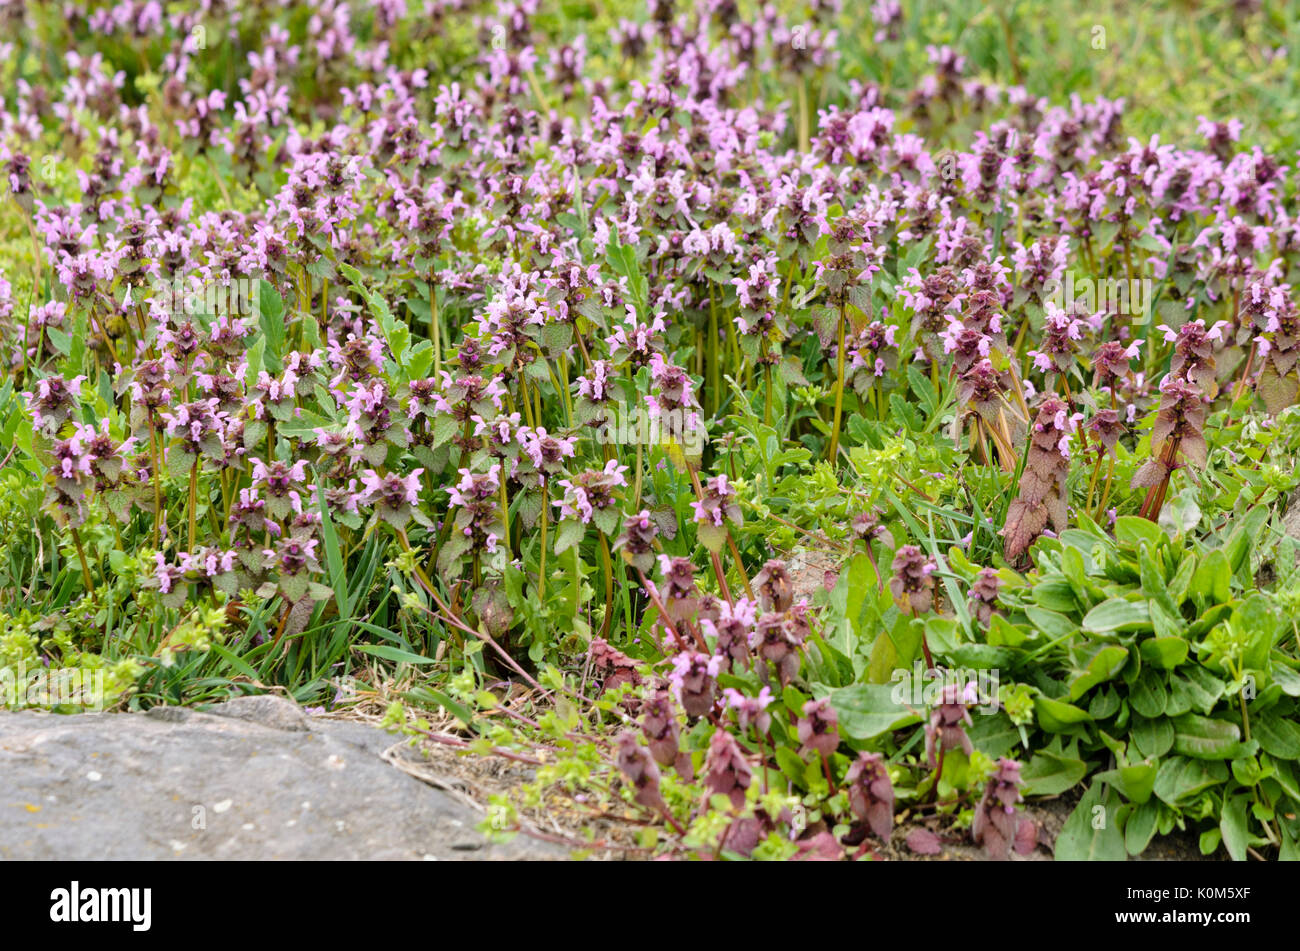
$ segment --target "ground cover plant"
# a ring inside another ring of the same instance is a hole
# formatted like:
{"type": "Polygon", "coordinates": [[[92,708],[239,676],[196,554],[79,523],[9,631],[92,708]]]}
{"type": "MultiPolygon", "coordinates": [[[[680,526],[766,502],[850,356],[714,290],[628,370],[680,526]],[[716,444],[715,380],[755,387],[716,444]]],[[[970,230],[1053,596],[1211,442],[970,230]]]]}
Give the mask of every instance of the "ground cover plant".
{"type": "Polygon", "coordinates": [[[1046,23],[1040,6],[782,4],[626,5],[325,0],[307,5],[9,4],[0,159],[6,173],[0,315],[7,360],[0,388],[0,665],[36,705],[73,712],[62,684],[101,673],[106,705],[131,709],[275,689],[324,714],[368,702],[415,742],[512,760],[532,773],[486,806],[486,830],[552,836],[576,849],[683,858],[869,858],[973,843],[994,859],[1043,850],[1062,858],[1125,858],[1176,830],[1234,858],[1295,858],[1300,827],[1300,648],[1295,455],[1300,442],[1300,233],[1294,187],[1294,16],[1233,3],[1205,23],[1171,3],[1131,22],[1069,12],[1046,23]],[[1141,37],[1162,30],[1166,49],[1213,48],[1252,63],[1256,80],[1220,83],[1203,116],[1151,83],[1141,37]],[[1051,842],[1023,805],[1066,796],[1072,812],[1051,842]],[[536,817],[559,808],[590,820],[584,831],[555,836],[536,817]],[[1097,92],[1119,75],[1134,99],[1097,92]]]}

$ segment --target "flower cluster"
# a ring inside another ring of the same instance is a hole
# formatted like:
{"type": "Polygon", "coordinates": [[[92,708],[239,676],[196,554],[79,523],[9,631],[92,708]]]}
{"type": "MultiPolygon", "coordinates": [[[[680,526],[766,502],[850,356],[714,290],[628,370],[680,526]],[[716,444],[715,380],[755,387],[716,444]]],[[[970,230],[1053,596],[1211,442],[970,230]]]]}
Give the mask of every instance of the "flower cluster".
{"type": "Polygon", "coordinates": [[[1049,521],[1057,532],[1065,529],[1068,523],[1067,499],[1065,482],[1069,467],[1069,443],[1074,421],[1068,415],[1068,406],[1057,397],[1048,397],[1041,404],[1032,426],[1026,462],[1021,478],[1018,497],[1010,503],[1002,532],[1004,539],[1004,555],[1010,561],[1017,559],[1027,551],[1030,545],[1045,529],[1049,521]]]}

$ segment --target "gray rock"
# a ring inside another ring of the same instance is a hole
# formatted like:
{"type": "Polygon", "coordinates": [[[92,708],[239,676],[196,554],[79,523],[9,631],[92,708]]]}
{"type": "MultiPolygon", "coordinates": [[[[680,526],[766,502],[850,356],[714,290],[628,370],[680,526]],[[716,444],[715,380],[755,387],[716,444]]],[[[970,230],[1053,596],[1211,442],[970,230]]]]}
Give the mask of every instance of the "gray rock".
{"type": "Polygon", "coordinates": [[[34,711],[0,712],[0,859],[563,859],[567,851],[521,835],[506,845],[490,843],[476,830],[480,815],[447,793],[427,785],[379,758],[398,739],[366,725],[310,718],[286,699],[269,696],[238,698],[204,712],[178,708],[156,708],[144,714],[84,714],[63,716],[34,711]]]}
{"type": "Polygon", "coordinates": [[[240,697],[206,708],[207,713],[257,723],[276,729],[298,732],[305,732],[310,730],[308,717],[299,706],[280,696],[270,694],[240,697]]]}

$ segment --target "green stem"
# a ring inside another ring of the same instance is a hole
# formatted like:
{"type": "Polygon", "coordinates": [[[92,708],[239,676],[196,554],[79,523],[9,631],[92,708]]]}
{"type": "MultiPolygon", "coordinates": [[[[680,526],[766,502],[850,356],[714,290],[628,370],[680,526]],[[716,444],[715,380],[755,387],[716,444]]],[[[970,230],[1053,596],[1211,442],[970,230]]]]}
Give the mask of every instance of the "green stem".
{"type": "Polygon", "coordinates": [[[160,547],[162,508],[160,482],[159,459],[156,428],[151,418],[149,422],[150,437],[152,478],[155,504],[155,514],[153,536],[153,547],[156,551],[160,547]]]}
{"type": "Polygon", "coordinates": [[[764,407],[764,413],[763,420],[765,425],[771,425],[772,403],[772,388],[771,369],[770,364],[764,363],[764,382],[765,386],[764,407]]]}
{"type": "Polygon", "coordinates": [[[1106,454],[1100,444],[1098,446],[1099,452],[1097,460],[1093,468],[1090,479],[1088,488],[1086,510],[1090,516],[1096,520],[1097,515],[1093,513],[1092,505],[1094,496],[1094,491],[1097,484],[1102,464],[1106,457],[1106,454]]]}
{"type": "MultiPolygon", "coordinates": [[[[1247,704],[1247,699],[1244,691],[1238,691],[1239,703],[1242,721],[1243,733],[1246,744],[1251,742],[1251,732],[1247,704]]],[[[1242,674],[1241,665],[1235,665],[1236,669],[1233,672],[1235,677],[1239,682],[1242,678],[1242,674]]]]}
{"type": "Polygon", "coordinates": [[[94,585],[80,536],[75,526],[71,532],[77,552],[83,575],[84,582],[87,592],[93,594],[94,590],[94,585]]]}
{"type": "Polygon", "coordinates": [[[728,528],[727,533],[728,545],[749,600],[756,601],[751,584],[733,536],[728,528]]]}
{"type": "Polygon", "coordinates": [[[429,294],[431,333],[433,352],[433,364],[435,378],[440,378],[442,362],[441,355],[441,338],[440,317],[435,289],[431,281],[428,285],[429,294]]]}
{"type": "Polygon", "coordinates": [[[710,282],[710,293],[709,297],[710,309],[708,350],[709,368],[709,381],[712,413],[716,415],[721,404],[720,383],[720,369],[718,355],[718,348],[719,326],[712,282],[710,282]]]}
{"type": "Polygon", "coordinates": [[[531,429],[536,429],[537,424],[534,418],[531,404],[529,397],[527,384],[522,375],[519,377],[520,391],[520,399],[523,406],[525,418],[528,425],[531,429]]]}
{"type": "Polygon", "coordinates": [[[640,511],[640,505],[642,493],[643,465],[643,434],[639,433],[636,445],[635,470],[635,480],[633,498],[633,512],[640,511]]]}
{"type": "Polygon", "coordinates": [[[574,426],[574,415],[568,368],[567,357],[566,353],[561,353],[559,357],[560,380],[562,385],[561,390],[561,397],[565,408],[567,424],[571,430],[574,426]]]}
{"type": "Polygon", "coordinates": [[[539,605],[544,605],[546,594],[546,570],[549,516],[549,497],[544,481],[542,490],[543,496],[541,515],[541,544],[539,560],[538,601],[539,605]]]}
{"type": "Polygon", "coordinates": [[[191,468],[189,484],[188,509],[188,551],[193,554],[195,550],[197,511],[197,488],[199,460],[197,455],[191,468]]]}
{"type": "MultiPolygon", "coordinates": [[[[499,479],[499,491],[501,507],[501,514],[503,529],[503,547],[508,551],[510,547],[510,529],[509,524],[510,520],[508,502],[508,496],[505,459],[501,464],[501,473],[499,479]]],[[[545,500],[542,507],[545,511],[545,500]]]]}
{"type": "Polygon", "coordinates": [[[605,612],[600,634],[602,638],[607,636],[612,619],[614,592],[614,582],[608,543],[603,532],[598,532],[603,571],[605,578],[605,612]]]}
{"type": "Polygon", "coordinates": [[[1099,516],[1105,513],[1107,504],[1111,495],[1112,484],[1115,468],[1115,456],[1111,455],[1108,467],[1101,500],[1098,506],[1097,514],[1099,516]]]}
{"type": "Polygon", "coordinates": [[[828,460],[834,467],[838,451],[843,404],[845,352],[845,323],[844,308],[841,304],[839,315],[837,334],[836,380],[834,413],[828,455],[828,460]]]}
{"type": "Polygon", "coordinates": [[[809,101],[806,80],[801,75],[798,80],[798,95],[799,123],[798,130],[800,149],[801,153],[807,153],[809,149],[810,131],[809,101]]]}

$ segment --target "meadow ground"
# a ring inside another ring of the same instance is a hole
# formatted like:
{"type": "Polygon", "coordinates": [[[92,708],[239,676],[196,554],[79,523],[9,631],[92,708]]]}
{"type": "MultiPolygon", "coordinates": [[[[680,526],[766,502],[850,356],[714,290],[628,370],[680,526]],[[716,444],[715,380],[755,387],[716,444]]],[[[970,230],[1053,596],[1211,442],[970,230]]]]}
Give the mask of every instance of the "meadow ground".
{"type": "Polygon", "coordinates": [[[427,757],[401,761],[412,774],[457,775],[492,837],[538,834],[585,855],[671,858],[1141,857],[1295,858],[1300,827],[1300,587],[1295,455],[1300,442],[1300,224],[1293,213],[1300,114],[1300,7],[1287,3],[735,3],[241,2],[205,9],[75,2],[3,5],[1,158],[8,186],[0,223],[0,696],[8,706],[135,711],[274,691],[319,717],[380,722],[427,757]]]}

